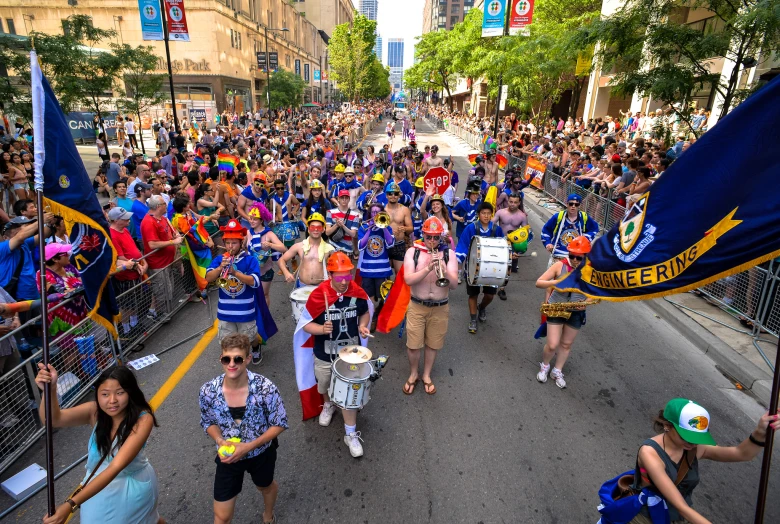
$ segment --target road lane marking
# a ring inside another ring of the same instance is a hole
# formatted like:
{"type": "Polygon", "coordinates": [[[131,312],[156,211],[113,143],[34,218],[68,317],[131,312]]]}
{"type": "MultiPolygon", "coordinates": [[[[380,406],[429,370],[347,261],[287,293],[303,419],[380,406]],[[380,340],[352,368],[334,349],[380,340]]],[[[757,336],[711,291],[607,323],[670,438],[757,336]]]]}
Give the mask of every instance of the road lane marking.
{"type": "Polygon", "coordinates": [[[215,320],[212,326],[204,335],[157,392],[151,400],[150,404],[153,410],[157,411],[160,406],[184,377],[218,333],[217,325],[219,321],[215,320]]]}

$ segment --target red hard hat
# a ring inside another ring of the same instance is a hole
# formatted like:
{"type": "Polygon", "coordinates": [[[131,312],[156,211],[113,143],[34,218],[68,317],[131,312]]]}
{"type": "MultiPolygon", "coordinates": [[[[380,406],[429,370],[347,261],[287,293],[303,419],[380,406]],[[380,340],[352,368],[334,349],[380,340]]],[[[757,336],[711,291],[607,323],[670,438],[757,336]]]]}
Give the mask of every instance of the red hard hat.
{"type": "Polygon", "coordinates": [[[425,220],[422,226],[422,232],[426,234],[435,235],[441,235],[444,229],[441,220],[434,216],[432,216],[425,220]]]}
{"type": "Polygon", "coordinates": [[[344,252],[338,251],[330,255],[326,265],[328,272],[339,272],[350,271],[355,268],[349,257],[344,252]]]}
{"type": "Polygon", "coordinates": [[[579,236],[574,239],[568,244],[567,248],[570,253],[585,254],[589,253],[591,250],[591,243],[589,239],[585,236],[579,236]]]}
{"type": "Polygon", "coordinates": [[[240,225],[240,224],[236,219],[231,219],[226,226],[220,227],[220,229],[223,233],[223,239],[235,239],[242,240],[246,237],[247,229],[240,225]]]}

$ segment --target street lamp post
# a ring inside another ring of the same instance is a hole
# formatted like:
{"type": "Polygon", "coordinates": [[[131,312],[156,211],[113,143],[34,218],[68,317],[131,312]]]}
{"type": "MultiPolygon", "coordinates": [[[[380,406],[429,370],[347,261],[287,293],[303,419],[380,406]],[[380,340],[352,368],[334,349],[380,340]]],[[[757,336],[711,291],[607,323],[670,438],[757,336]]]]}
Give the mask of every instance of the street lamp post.
{"type": "Polygon", "coordinates": [[[268,28],[266,25],[265,30],[265,42],[266,64],[267,84],[266,88],[267,92],[267,107],[270,112],[270,56],[268,50],[268,31],[277,31],[286,32],[290,30],[287,28],[268,28]]]}

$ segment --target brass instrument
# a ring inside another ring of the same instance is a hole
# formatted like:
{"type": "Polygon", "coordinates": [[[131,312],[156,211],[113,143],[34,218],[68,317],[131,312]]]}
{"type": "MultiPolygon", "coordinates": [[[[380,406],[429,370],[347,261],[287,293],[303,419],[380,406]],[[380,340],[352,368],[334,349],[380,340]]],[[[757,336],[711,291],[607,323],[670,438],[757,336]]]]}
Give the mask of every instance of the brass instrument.
{"type": "Polygon", "coordinates": [[[373,191],[369,191],[369,193],[366,197],[365,201],[364,202],[364,207],[367,211],[371,205],[376,197],[376,193],[373,191]]]}
{"type": "Polygon", "coordinates": [[[228,259],[228,264],[221,270],[220,276],[217,280],[217,283],[221,288],[225,289],[229,286],[229,282],[228,278],[234,262],[235,257],[231,254],[228,259]]]}
{"type": "Polygon", "coordinates": [[[574,302],[559,302],[551,303],[545,302],[540,307],[540,312],[548,317],[568,319],[571,317],[571,313],[587,306],[596,304],[601,301],[597,299],[588,299],[584,301],[574,302]]]}
{"type": "MultiPolygon", "coordinates": [[[[441,288],[448,287],[451,281],[444,276],[445,271],[443,259],[437,261],[435,266],[435,270],[437,277],[436,286],[441,288]]],[[[431,252],[431,256],[435,256],[438,252],[438,249],[433,249],[431,252]]]]}
{"type": "Polygon", "coordinates": [[[389,226],[391,222],[391,217],[387,212],[383,211],[378,213],[374,219],[374,225],[379,228],[385,228],[389,226]]]}

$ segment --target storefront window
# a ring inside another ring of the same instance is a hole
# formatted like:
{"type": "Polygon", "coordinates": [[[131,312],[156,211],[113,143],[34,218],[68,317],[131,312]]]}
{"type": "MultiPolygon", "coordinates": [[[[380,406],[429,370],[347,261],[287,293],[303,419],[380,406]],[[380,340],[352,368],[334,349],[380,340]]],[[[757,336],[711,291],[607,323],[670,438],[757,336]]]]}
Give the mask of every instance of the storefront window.
{"type": "Polygon", "coordinates": [[[228,111],[240,113],[246,110],[250,105],[250,93],[248,88],[225,87],[225,96],[226,110],[228,111]]]}

